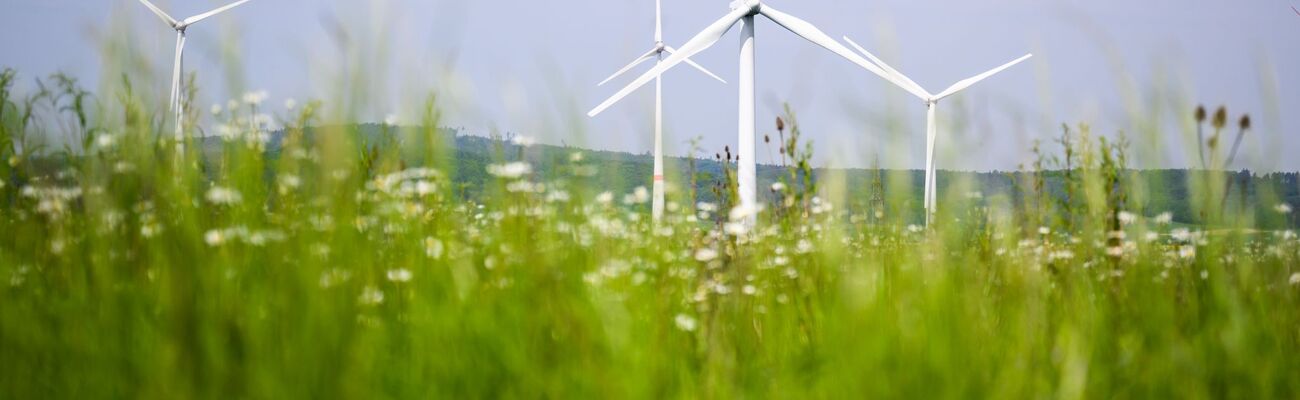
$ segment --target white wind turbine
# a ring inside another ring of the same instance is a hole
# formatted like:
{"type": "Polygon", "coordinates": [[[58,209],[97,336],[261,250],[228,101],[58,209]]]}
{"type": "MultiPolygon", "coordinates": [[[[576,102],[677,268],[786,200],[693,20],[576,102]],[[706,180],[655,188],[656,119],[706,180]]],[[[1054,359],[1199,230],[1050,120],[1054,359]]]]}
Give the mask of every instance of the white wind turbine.
{"type": "Polygon", "coordinates": [[[926,224],[929,225],[936,209],[936,180],[934,157],[935,143],[937,135],[936,114],[936,106],[938,102],[1004,70],[1032,57],[1032,54],[1028,54],[1008,63],[981,74],[958,82],[938,94],[930,94],[909,78],[888,65],[846,36],[844,39],[851,45],[889,73],[887,80],[922,99],[925,103],[927,108],[927,130],[924,204],[926,211],[926,224]]]}
{"type": "Polygon", "coordinates": [[[178,142],[182,140],[183,120],[184,113],[181,89],[183,55],[186,37],[186,28],[198,22],[226,11],[252,0],[240,0],[198,15],[181,20],[177,20],[164,12],[148,0],[138,0],[145,6],[176,31],[177,36],[175,50],[175,56],[169,105],[169,111],[173,112],[175,117],[175,135],[178,142]]]}
{"type": "MultiPolygon", "coordinates": [[[[653,196],[652,205],[652,215],[654,220],[659,220],[662,216],[664,205],[664,182],[662,136],[662,83],[660,78],[656,77],[655,123],[654,134],[653,196]]],[[[654,45],[650,50],[597,85],[602,86],[636,66],[650,59],[658,59],[657,63],[662,63],[665,51],[670,55],[676,53],[676,49],[665,45],[662,40],[662,20],[660,0],[656,0],[656,19],[654,45]]],[[[726,82],[700,65],[686,58],[685,62],[720,82],[726,82]]]]}
{"type": "MultiPolygon", "coordinates": [[[[738,175],[740,206],[747,210],[753,210],[757,205],[757,187],[755,153],[755,51],[754,20],[756,15],[761,15],[803,38],[831,51],[868,70],[889,80],[889,75],[839,43],[811,24],[807,22],[763,4],[761,0],[741,0],[732,2],[732,11],[710,25],[686,43],[677,51],[588,113],[589,116],[595,116],[632,92],[688,58],[712,46],[738,22],[743,24],[740,46],[739,83],[738,175]]],[[[753,225],[755,219],[751,212],[745,223],[753,225]]]]}

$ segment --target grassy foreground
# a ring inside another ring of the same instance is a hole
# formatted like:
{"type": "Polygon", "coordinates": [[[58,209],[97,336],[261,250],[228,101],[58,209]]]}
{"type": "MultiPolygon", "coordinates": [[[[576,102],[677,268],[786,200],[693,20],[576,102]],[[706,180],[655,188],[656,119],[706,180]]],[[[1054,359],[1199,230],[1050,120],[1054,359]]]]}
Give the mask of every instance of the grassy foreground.
{"type": "MultiPolygon", "coordinates": [[[[761,211],[727,205],[732,179],[710,182],[721,202],[693,204],[681,190],[660,224],[649,220],[647,192],[611,193],[589,183],[599,172],[577,151],[542,175],[535,165],[505,151],[487,170],[493,182],[472,200],[453,184],[458,165],[439,144],[409,131],[386,146],[360,144],[345,130],[303,134],[316,119],[316,105],[303,105],[281,119],[288,131],[278,153],[269,156],[256,97],[222,114],[223,152],[204,158],[194,142],[179,147],[136,100],[124,100],[122,121],[70,118],[84,145],[42,173],[22,136],[48,122],[22,116],[20,103],[0,98],[4,134],[0,226],[0,398],[451,398],[474,397],[570,398],[761,397],[794,398],[1296,398],[1300,393],[1300,246],[1294,232],[1250,230],[1258,222],[1217,211],[1224,176],[1210,171],[1196,176],[1202,214],[1215,230],[1189,228],[1160,213],[1145,214],[1123,167],[1122,148],[1083,140],[1064,157],[1075,167],[1060,194],[1028,181],[1018,198],[982,198],[976,193],[944,193],[937,225],[926,229],[873,207],[898,201],[837,198],[835,185],[807,181],[806,158],[792,138],[790,177],[773,186],[761,211]],[[736,223],[754,214],[757,225],[736,223]]],[[[1289,219],[1289,209],[1279,208],[1272,218],[1289,219]]],[[[438,126],[432,112],[423,125],[438,126]]]]}

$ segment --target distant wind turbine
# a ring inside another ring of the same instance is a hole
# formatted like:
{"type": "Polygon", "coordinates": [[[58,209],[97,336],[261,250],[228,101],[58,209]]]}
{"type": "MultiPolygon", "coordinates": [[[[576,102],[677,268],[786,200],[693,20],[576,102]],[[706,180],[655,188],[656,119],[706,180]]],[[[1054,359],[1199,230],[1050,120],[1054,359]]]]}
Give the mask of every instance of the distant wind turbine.
{"type": "Polygon", "coordinates": [[[926,211],[926,224],[929,225],[936,209],[936,181],[934,152],[937,135],[936,114],[936,106],[938,102],[1000,72],[1032,57],[1032,53],[981,74],[958,82],[938,94],[930,94],[909,78],[882,61],[852,40],[846,36],[846,41],[880,67],[886,70],[890,76],[885,78],[889,81],[920,98],[925,102],[927,109],[927,128],[925,189],[924,204],[926,211]]]}
{"type": "MultiPolygon", "coordinates": [[[[743,23],[739,60],[739,82],[738,177],[740,206],[752,211],[757,205],[757,186],[755,154],[755,49],[754,20],[756,15],[762,15],[797,35],[887,79],[886,73],[839,43],[811,24],[807,22],[763,4],[762,0],[742,0],[731,2],[732,11],[710,25],[682,46],[679,51],[673,54],[588,113],[589,116],[595,116],[634,91],[690,57],[712,46],[738,22],[743,23]]],[[[752,226],[756,219],[750,211],[744,222],[752,226]]]]}
{"type": "MultiPolygon", "coordinates": [[[[664,205],[664,183],[662,133],[662,83],[660,78],[656,77],[655,123],[654,138],[653,196],[652,205],[652,215],[654,220],[659,220],[662,216],[664,205]]],[[[664,53],[673,54],[677,51],[670,46],[666,46],[662,39],[662,18],[660,0],[656,0],[656,21],[653,47],[647,52],[597,85],[602,86],[636,66],[650,59],[658,59],[657,63],[663,63],[664,53]]],[[[720,82],[726,83],[725,81],[703,67],[686,58],[685,62],[720,82]]]]}
{"type": "Polygon", "coordinates": [[[175,56],[169,105],[169,111],[173,112],[175,117],[175,135],[178,142],[182,140],[183,120],[184,115],[182,95],[180,87],[182,76],[183,55],[186,37],[186,29],[193,24],[243,4],[252,0],[242,0],[181,20],[177,20],[164,12],[148,0],[138,0],[148,8],[170,27],[175,30],[177,36],[175,50],[175,56]]]}

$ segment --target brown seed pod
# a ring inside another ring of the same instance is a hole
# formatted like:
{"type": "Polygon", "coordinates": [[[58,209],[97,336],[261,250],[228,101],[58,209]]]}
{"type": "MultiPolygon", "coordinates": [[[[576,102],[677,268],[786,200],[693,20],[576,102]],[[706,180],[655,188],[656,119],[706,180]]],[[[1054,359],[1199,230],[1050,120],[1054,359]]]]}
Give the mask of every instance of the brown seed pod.
{"type": "Polygon", "coordinates": [[[1220,106],[1216,111],[1213,117],[1212,124],[1216,129],[1222,129],[1227,123],[1227,111],[1225,106],[1220,106]]]}
{"type": "Polygon", "coordinates": [[[1198,123],[1204,122],[1207,116],[1206,110],[1203,105],[1198,105],[1195,111],[1195,118],[1198,123]]]}
{"type": "Polygon", "coordinates": [[[776,126],[778,131],[783,131],[785,126],[785,124],[782,118],[777,116],[776,121],[776,126]]]}
{"type": "Polygon", "coordinates": [[[770,143],[770,136],[766,134],[764,136],[764,142],[765,144],[770,143]]]}
{"type": "Polygon", "coordinates": [[[1249,115],[1246,114],[1241,117],[1239,124],[1240,128],[1244,131],[1245,130],[1249,130],[1251,127],[1251,120],[1249,115]]]}

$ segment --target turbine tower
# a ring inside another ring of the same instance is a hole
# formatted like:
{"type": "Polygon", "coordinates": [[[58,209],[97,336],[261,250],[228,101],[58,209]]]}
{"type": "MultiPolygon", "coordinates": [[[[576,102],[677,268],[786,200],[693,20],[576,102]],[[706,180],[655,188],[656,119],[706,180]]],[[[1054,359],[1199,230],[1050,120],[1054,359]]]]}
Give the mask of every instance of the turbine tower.
{"type": "MultiPolygon", "coordinates": [[[[664,205],[664,182],[662,136],[662,83],[660,78],[656,77],[655,123],[654,134],[654,157],[652,215],[654,220],[658,221],[662,216],[664,205]]],[[[597,85],[602,86],[647,60],[656,59],[658,63],[663,63],[664,53],[673,54],[677,52],[674,48],[665,45],[662,39],[662,18],[660,0],[656,0],[656,21],[653,48],[597,85]]],[[[688,59],[685,62],[713,78],[725,84],[726,82],[708,70],[688,59]]]]}
{"type": "MultiPolygon", "coordinates": [[[[740,206],[750,210],[757,206],[757,185],[755,155],[755,46],[754,25],[756,16],[762,15],[795,34],[887,79],[888,74],[842,45],[808,22],[784,13],[764,4],[761,0],[742,0],[731,3],[732,11],[710,25],[686,43],[676,52],[589,112],[588,116],[595,116],[629,94],[690,57],[712,46],[738,22],[743,23],[740,46],[739,63],[739,90],[738,149],[739,155],[738,172],[740,206]]],[[[745,222],[752,226],[756,218],[751,211],[745,222]]]]}
{"type": "Polygon", "coordinates": [[[183,55],[186,37],[186,31],[189,26],[243,4],[252,0],[242,0],[181,20],[177,20],[164,12],[148,0],[138,0],[148,8],[170,27],[176,31],[175,58],[172,77],[172,83],[169,102],[169,111],[174,113],[175,119],[175,135],[178,142],[182,141],[183,129],[183,118],[184,114],[182,96],[180,86],[182,78],[183,55]]]}
{"type": "Polygon", "coordinates": [[[923,100],[927,108],[927,127],[926,158],[924,206],[926,210],[926,221],[927,227],[931,222],[937,205],[935,164],[934,155],[935,143],[937,138],[936,107],[938,102],[1000,72],[1032,57],[1032,54],[1028,54],[1008,63],[981,74],[958,82],[938,94],[930,94],[909,78],[888,65],[846,36],[846,41],[880,67],[886,70],[890,76],[886,79],[923,100]]]}

